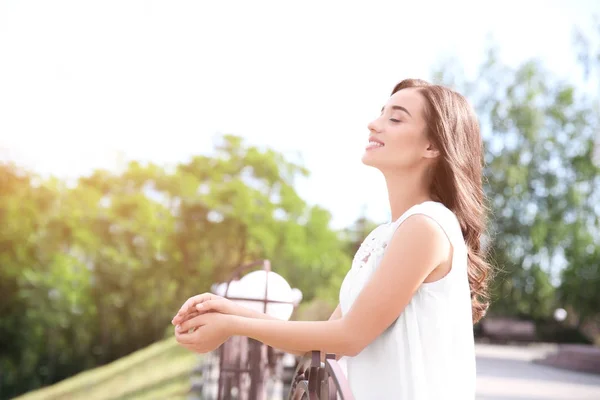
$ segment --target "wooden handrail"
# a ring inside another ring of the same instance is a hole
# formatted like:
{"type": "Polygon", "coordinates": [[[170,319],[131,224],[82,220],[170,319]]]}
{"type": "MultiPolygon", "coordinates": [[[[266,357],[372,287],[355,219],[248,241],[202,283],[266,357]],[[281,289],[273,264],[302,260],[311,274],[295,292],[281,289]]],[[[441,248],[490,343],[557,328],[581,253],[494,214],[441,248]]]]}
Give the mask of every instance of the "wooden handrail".
{"type": "Polygon", "coordinates": [[[297,366],[289,393],[288,400],[334,400],[338,399],[345,400],[354,400],[348,381],[336,359],[334,354],[326,354],[325,363],[321,362],[321,351],[313,351],[304,355],[297,366]]]}

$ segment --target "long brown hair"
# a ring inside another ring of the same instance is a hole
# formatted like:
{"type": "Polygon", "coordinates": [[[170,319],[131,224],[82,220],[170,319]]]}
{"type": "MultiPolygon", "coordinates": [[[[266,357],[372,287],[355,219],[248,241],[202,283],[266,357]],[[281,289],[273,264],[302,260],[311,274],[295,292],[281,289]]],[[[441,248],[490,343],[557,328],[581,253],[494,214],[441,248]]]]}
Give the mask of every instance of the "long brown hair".
{"type": "Polygon", "coordinates": [[[473,322],[478,322],[485,314],[489,305],[488,296],[488,281],[491,275],[491,267],[485,260],[480,241],[486,225],[486,208],[482,180],[483,158],[483,145],[478,121],[474,111],[466,99],[458,93],[442,86],[430,84],[424,80],[408,79],[400,82],[394,87],[392,94],[407,88],[417,88],[426,101],[425,117],[430,138],[440,152],[440,158],[434,168],[431,191],[435,199],[454,212],[460,224],[468,250],[468,277],[472,300],[473,322]]]}

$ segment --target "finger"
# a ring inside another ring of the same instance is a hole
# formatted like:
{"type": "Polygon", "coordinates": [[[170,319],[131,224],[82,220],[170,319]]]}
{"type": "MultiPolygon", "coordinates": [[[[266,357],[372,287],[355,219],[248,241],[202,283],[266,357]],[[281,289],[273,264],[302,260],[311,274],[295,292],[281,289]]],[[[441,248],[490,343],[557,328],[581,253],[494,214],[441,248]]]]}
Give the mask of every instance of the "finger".
{"type": "Polygon", "coordinates": [[[176,332],[175,335],[177,341],[180,345],[185,346],[195,352],[202,352],[204,345],[197,329],[192,332],[176,332]]]}
{"type": "Polygon", "coordinates": [[[210,300],[217,297],[217,296],[211,293],[202,293],[204,294],[197,295],[190,298],[183,305],[178,313],[178,315],[182,315],[188,312],[192,309],[193,309],[196,304],[201,303],[205,301],[210,300]]]}
{"type": "Polygon", "coordinates": [[[224,308],[224,301],[221,299],[211,299],[198,304],[196,304],[195,308],[199,313],[203,313],[211,311],[216,312],[223,312],[224,308]]]}
{"type": "Polygon", "coordinates": [[[186,314],[193,305],[202,300],[206,295],[206,293],[205,293],[191,297],[187,300],[184,303],[181,307],[177,314],[178,315],[182,315],[186,314]]]}
{"type": "Polygon", "coordinates": [[[196,311],[190,312],[189,312],[185,315],[181,317],[182,322],[186,321],[195,317],[201,314],[199,312],[195,310],[196,311]]]}
{"type": "Polygon", "coordinates": [[[185,321],[180,324],[176,327],[177,332],[188,332],[191,328],[195,328],[206,324],[207,323],[207,319],[205,314],[201,314],[191,319],[185,321]]]}
{"type": "Polygon", "coordinates": [[[190,346],[194,345],[195,341],[195,337],[193,333],[189,334],[187,333],[183,333],[177,332],[175,333],[176,341],[179,343],[185,346],[190,346]]]}
{"type": "Polygon", "coordinates": [[[201,300],[205,295],[206,297],[206,293],[205,293],[191,297],[187,300],[184,303],[179,310],[177,314],[178,315],[183,315],[188,312],[189,309],[195,304],[201,300]]]}
{"type": "Polygon", "coordinates": [[[200,313],[200,312],[194,308],[191,308],[186,314],[180,315],[175,315],[171,321],[172,325],[179,325],[183,322],[188,320],[189,319],[196,317],[201,314],[200,313]]]}
{"type": "Polygon", "coordinates": [[[204,298],[207,298],[211,293],[204,293],[199,295],[191,297],[185,302],[177,313],[172,320],[172,325],[176,325],[182,322],[183,319],[185,319],[186,314],[191,311],[195,311],[194,306],[197,302],[202,302],[204,298]]]}
{"type": "Polygon", "coordinates": [[[171,321],[173,325],[178,325],[187,320],[195,317],[201,314],[197,311],[193,311],[191,312],[186,313],[188,314],[180,315],[176,315],[171,321]]]}

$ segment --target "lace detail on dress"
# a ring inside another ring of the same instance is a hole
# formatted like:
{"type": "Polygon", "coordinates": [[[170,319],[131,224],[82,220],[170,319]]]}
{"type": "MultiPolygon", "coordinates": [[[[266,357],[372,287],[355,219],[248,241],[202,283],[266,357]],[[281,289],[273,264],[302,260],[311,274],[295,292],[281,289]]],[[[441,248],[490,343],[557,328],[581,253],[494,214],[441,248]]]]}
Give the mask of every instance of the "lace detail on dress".
{"type": "Polygon", "coordinates": [[[383,254],[387,245],[386,235],[382,235],[381,229],[375,229],[361,244],[353,259],[353,264],[359,268],[363,268],[368,265],[379,256],[383,254]]]}

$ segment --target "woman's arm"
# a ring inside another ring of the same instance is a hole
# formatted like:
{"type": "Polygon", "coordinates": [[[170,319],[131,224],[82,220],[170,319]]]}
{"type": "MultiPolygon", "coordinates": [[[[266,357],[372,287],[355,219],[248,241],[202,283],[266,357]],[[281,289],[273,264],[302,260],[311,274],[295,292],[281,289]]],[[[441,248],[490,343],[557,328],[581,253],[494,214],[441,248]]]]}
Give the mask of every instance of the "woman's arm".
{"type": "Polygon", "coordinates": [[[323,321],[282,321],[253,319],[235,316],[231,316],[230,327],[232,335],[246,336],[260,341],[272,347],[283,348],[293,345],[301,355],[313,350],[324,349],[337,354],[353,355],[351,336],[344,334],[344,327],[341,320],[323,321]]]}
{"type": "MultiPolygon", "coordinates": [[[[249,313],[245,317],[255,319],[277,321],[282,321],[265,313],[259,312],[254,310],[246,309],[249,313]]],[[[329,321],[341,319],[341,309],[339,304],[333,312],[329,319],[329,321]]],[[[293,349],[279,348],[281,350],[294,355],[301,356],[305,355],[308,352],[293,349]]],[[[332,351],[321,350],[322,356],[324,360],[326,352],[330,352],[332,351]]],[[[336,354],[336,359],[340,359],[340,356],[336,354]]],[[[310,351],[315,350],[314,348],[310,351]]]]}
{"type": "Polygon", "coordinates": [[[441,227],[430,218],[422,215],[413,215],[400,225],[390,242],[381,263],[362,290],[348,313],[339,319],[315,322],[266,320],[236,316],[226,316],[226,320],[214,317],[209,314],[201,315],[183,324],[181,331],[185,332],[188,327],[199,326],[197,335],[188,338],[185,334],[179,334],[178,339],[184,342],[202,341],[203,331],[205,336],[234,335],[248,336],[275,348],[293,348],[302,353],[313,350],[324,349],[328,352],[346,356],[355,356],[394,322],[406,306],[417,289],[432,271],[442,264],[448,266],[446,262],[451,255],[451,246],[441,227]]]}
{"type": "MultiPolygon", "coordinates": [[[[226,298],[209,293],[205,293],[191,298],[182,306],[180,311],[172,321],[174,325],[178,325],[187,320],[196,316],[196,315],[208,312],[218,312],[223,314],[236,315],[242,317],[254,319],[279,321],[280,320],[265,313],[244,307],[226,298]]],[[[306,353],[292,348],[278,348],[281,350],[294,355],[302,356],[306,353]]],[[[341,318],[341,310],[339,304],[328,320],[337,319],[341,318]]]]}

